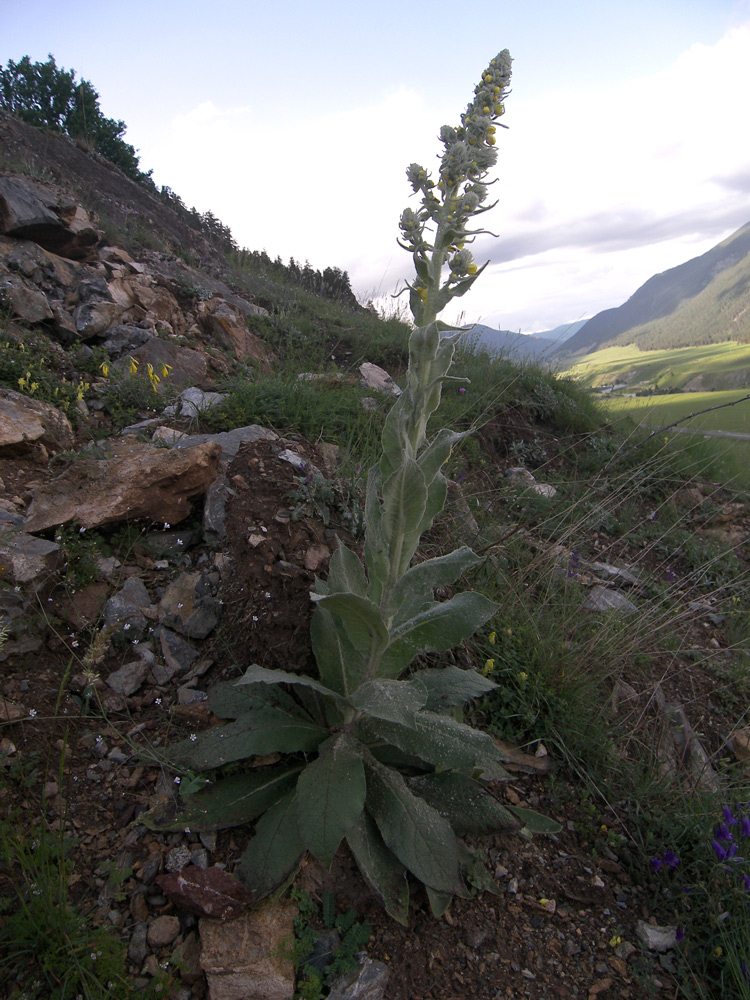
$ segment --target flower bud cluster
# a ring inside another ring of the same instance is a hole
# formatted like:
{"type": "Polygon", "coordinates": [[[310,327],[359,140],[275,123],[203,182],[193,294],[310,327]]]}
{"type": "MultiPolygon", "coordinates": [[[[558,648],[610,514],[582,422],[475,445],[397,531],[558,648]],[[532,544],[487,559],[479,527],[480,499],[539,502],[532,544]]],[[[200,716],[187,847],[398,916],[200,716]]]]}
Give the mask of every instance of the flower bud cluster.
{"type": "Polygon", "coordinates": [[[412,163],[407,170],[407,178],[414,193],[421,193],[421,207],[417,210],[405,209],[400,218],[401,245],[413,254],[417,277],[411,288],[410,304],[416,321],[420,324],[432,321],[452,297],[464,294],[481,271],[475,264],[471,252],[464,246],[486,230],[469,230],[469,219],[494,206],[485,204],[489,191],[483,180],[497,159],[495,122],[504,112],[503,101],[510,82],[511,60],[508,50],[503,50],[490,62],[474,92],[475,96],[462,116],[460,127],[442,126],[439,137],[444,147],[437,183],[420,164],[412,163]],[[450,269],[446,281],[442,283],[442,269],[446,263],[450,269]]]}

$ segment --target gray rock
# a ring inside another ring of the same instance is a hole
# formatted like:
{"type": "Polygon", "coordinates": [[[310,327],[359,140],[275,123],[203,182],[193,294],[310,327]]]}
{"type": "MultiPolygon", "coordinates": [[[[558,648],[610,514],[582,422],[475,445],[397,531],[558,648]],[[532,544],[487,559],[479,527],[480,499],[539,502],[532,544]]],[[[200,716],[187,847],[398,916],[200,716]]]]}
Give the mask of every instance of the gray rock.
{"type": "Polygon", "coordinates": [[[147,935],[148,931],[147,924],[143,921],[135,924],[128,948],[128,958],[131,963],[137,967],[140,968],[148,953],[147,935]]]}
{"type": "MultiPolygon", "coordinates": [[[[167,671],[169,681],[178,674],[186,673],[199,654],[192,645],[179,635],[163,626],[158,626],[155,632],[155,637],[159,640],[165,665],[162,669],[167,671]]],[[[157,679],[158,684],[163,682],[157,679]]]]}
{"type": "Polygon", "coordinates": [[[637,586],[641,582],[638,576],[631,570],[625,567],[617,567],[607,563],[597,562],[593,562],[584,564],[590,571],[595,573],[617,586],[637,586]]]}
{"type": "Polygon", "coordinates": [[[636,934],[639,939],[648,949],[662,953],[674,948],[676,941],[676,936],[677,928],[674,926],[660,926],[649,924],[642,920],[638,920],[636,926],[636,934]]]}
{"type": "Polygon", "coordinates": [[[191,863],[191,851],[189,847],[181,844],[171,849],[167,855],[165,865],[166,871],[170,873],[175,873],[181,871],[191,863]]]}
{"type": "Polygon", "coordinates": [[[181,439],[174,445],[174,449],[180,450],[213,441],[221,446],[221,458],[225,460],[235,458],[240,447],[244,442],[263,440],[277,441],[280,437],[274,432],[258,425],[249,425],[244,427],[214,434],[205,434],[191,435],[181,439]]]}
{"type": "Polygon", "coordinates": [[[0,527],[0,562],[5,567],[7,574],[14,583],[29,586],[36,591],[42,588],[59,566],[62,558],[60,547],[54,542],[38,538],[11,528],[0,527]]]}
{"type": "Polygon", "coordinates": [[[133,351],[147,342],[153,336],[149,331],[141,327],[126,325],[118,325],[107,331],[107,335],[102,345],[111,358],[118,358],[125,354],[133,351]]]}
{"type": "Polygon", "coordinates": [[[592,611],[615,611],[627,614],[637,613],[638,609],[632,602],[618,591],[598,585],[593,587],[583,602],[582,609],[592,611]]]}
{"type": "Polygon", "coordinates": [[[142,660],[138,660],[125,664],[106,678],[105,683],[113,690],[124,697],[128,697],[132,695],[142,686],[149,672],[148,664],[142,660]]]}
{"type": "Polygon", "coordinates": [[[147,942],[151,948],[158,949],[170,945],[175,939],[180,931],[180,922],[178,917],[173,915],[162,915],[155,918],[148,927],[147,938],[147,942]]]}
{"type": "Polygon", "coordinates": [[[159,605],[159,617],[161,623],[190,638],[204,638],[211,632],[218,622],[221,614],[221,604],[211,593],[209,584],[200,572],[184,573],[168,586],[159,605]]]}
{"type": "Polygon", "coordinates": [[[235,495],[235,491],[228,485],[226,473],[216,479],[207,490],[204,501],[203,516],[203,528],[205,536],[209,539],[222,542],[226,537],[226,505],[230,497],[235,495]]]}
{"type": "Polygon", "coordinates": [[[390,973],[388,968],[384,963],[372,960],[363,953],[358,956],[359,967],[357,971],[339,979],[334,983],[328,996],[328,1000],[382,1000],[390,973]]]}
{"type": "Polygon", "coordinates": [[[130,633],[130,638],[141,638],[145,633],[147,626],[147,619],[144,611],[150,607],[150,600],[148,592],[142,582],[136,577],[129,577],[122,588],[105,603],[103,611],[105,626],[120,625],[130,633]]]}
{"type": "Polygon", "coordinates": [[[227,398],[227,394],[206,391],[194,386],[183,389],[175,403],[165,408],[164,413],[168,415],[176,414],[190,419],[199,417],[206,411],[218,406],[227,398]]]}

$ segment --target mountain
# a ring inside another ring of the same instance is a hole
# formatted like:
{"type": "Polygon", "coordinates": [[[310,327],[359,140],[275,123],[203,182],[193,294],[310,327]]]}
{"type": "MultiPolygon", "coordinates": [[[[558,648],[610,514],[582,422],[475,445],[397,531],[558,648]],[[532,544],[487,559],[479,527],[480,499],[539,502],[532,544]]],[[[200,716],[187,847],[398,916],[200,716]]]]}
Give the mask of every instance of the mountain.
{"type": "Polygon", "coordinates": [[[568,341],[590,320],[584,319],[572,323],[568,323],[559,325],[552,330],[539,332],[532,335],[537,338],[547,340],[553,342],[558,349],[562,343],[568,341]]]}
{"type": "Polygon", "coordinates": [[[610,345],[635,343],[641,350],[667,349],[732,340],[742,342],[750,342],[750,222],[706,253],[650,278],[622,306],[602,311],[582,325],[579,331],[557,350],[568,355],[586,354],[610,345]]]}
{"type": "Polygon", "coordinates": [[[552,340],[536,335],[525,335],[507,331],[500,331],[481,324],[477,324],[468,329],[468,337],[475,341],[481,346],[494,353],[502,354],[513,357],[520,361],[533,359],[541,360],[549,356],[554,350],[557,344],[552,340]]]}

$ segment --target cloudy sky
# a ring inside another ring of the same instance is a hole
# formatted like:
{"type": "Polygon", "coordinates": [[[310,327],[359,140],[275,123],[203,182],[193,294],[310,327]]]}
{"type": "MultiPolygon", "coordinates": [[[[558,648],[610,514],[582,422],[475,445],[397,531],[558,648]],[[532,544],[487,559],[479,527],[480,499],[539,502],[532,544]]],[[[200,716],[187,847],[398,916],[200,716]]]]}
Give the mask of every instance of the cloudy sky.
{"type": "Polygon", "coordinates": [[[746,128],[750,90],[750,0],[526,0],[517,3],[458,4],[451,0],[329,0],[270,3],[266,0],[130,0],[122,6],[93,0],[0,0],[0,65],[27,55],[43,62],[49,55],[96,86],[104,114],[127,122],[126,139],[139,150],[142,167],[201,211],[210,210],[231,229],[240,246],[348,271],[358,296],[387,298],[411,271],[410,256],[396,245],[398,216],[410,201],[404,170],[414,160],[431,169],[436,163],[439,126],[457,123],[483,68],[500,49],[508,47],[515,62],[504,130],[498,130],[497,207],[483,219],[498,238],[480,238],[474,248],[478,262],[492,262],[469,295],[459,301],[466,320],[526,332],[545,330],[621,303],[648,277],[706,251],[750,219],[750,147],[746,128]]]}

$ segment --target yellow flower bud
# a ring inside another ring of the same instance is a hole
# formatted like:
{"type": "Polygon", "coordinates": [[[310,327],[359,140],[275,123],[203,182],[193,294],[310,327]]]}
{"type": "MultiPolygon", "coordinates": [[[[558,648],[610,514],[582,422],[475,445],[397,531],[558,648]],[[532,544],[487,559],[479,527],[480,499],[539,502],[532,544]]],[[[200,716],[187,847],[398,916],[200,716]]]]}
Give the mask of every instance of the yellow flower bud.
{"type": "Polygon", "coordinates": [[[472,275],[476,273],[478,269],[476,264],[470,264],[467,268],[467,272],[472,275]]]}

